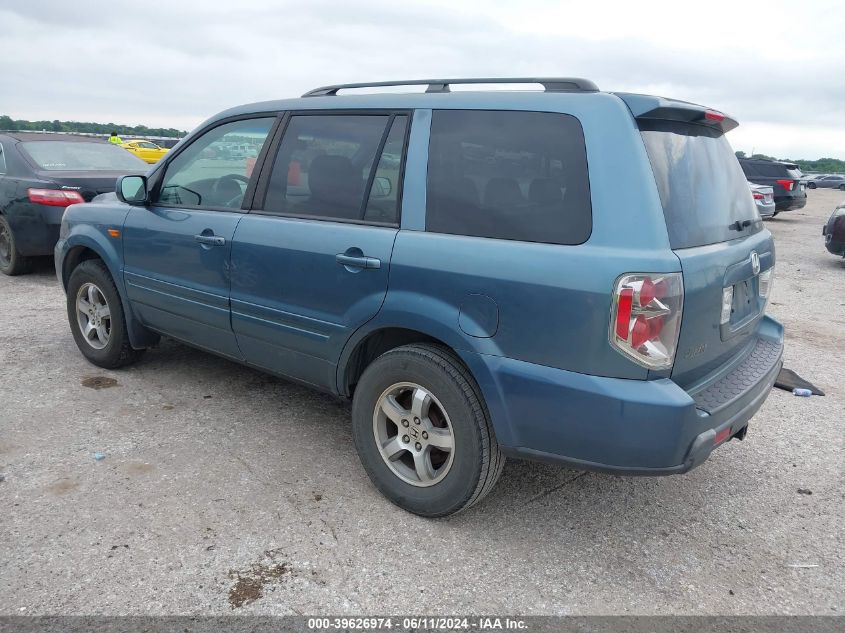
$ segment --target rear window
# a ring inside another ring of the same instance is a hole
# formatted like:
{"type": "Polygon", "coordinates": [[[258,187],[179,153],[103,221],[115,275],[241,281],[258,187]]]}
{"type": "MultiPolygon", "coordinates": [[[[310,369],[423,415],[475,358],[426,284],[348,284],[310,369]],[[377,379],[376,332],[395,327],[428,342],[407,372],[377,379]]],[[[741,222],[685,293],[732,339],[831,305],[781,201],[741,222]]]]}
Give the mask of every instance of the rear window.
{"type": "Polygon", "coordinates": [[[550,113],[503,111],[442,110],[433,112],[429,153],[426,230],[433,232],[554,244],[581,244],[590,236],[592,224],[589,185],[583,132],[579,121],[572,116],[550,113]]]}
{"type": "Polygon", "coordinates": [[[740,161],[744,173],[749,177],[786,178],[798,179],[803,175],[797,165],[774,162],[769,163],[763,162],[752,162],[740,161]]]}
{"type": "Polygon", "coordinates": [[[124,149],[108,143],[61,141],[32,141],[20,143],[20,148],[44,171],[144,171],[148,168],[145,163],[124,149]]]}
{"type": "Polygon", "coordinates": [[[762,227],[747,181],[731,147],[721,131],[703,126],[664,121],[641,121],[640,129],[655,177],[665,216],[671,247],[675,249],[692,247],[726,241],[758,232],[762,227]],[[739,232],[731,228],[734,222],[752,220],[752,224],[739,232]]]}

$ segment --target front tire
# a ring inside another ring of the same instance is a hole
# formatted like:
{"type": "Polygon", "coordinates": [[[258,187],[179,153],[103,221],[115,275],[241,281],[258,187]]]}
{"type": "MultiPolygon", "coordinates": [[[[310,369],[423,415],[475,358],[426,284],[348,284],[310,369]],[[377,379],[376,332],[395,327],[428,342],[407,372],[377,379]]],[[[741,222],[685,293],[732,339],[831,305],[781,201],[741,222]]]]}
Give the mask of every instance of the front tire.
{"type": "Polygon", "coordinates": [[[14,276],[30,272],[32,267],[32,258],[21,255],[18,250],[14,234],[5,216],[0,215],[0,272],[9,276],[14,276]]]}
{"type": "Polygon", "coordinates": [[[845,191],[845,184],[841,185],[840,184],[839,188],[841,191],[845,191]]]}
{"type": "Polygon", "coordinates": [[[817,185],[815,183],[811,182],[807,184],[807,188],[810,189],[816,189],[817,185]]]}
{"type": "Polygon", "coordinates": [[[139,359],[144,350],[136,350],[130,345],[123,307],[116,286],[106,266],[100,260],[92,259],[83,261],[71,274],[67,290],[67,311],[69,323],[75,341],[81,353],[94,365],[108,369],[114,369],[133,363],[139,359]]]}
{"type": "Polygon", "coordinates": [[[451,352],[439,346],[416,344],[390,350],[371,363],[364,372],[355,390],[352,413],[353,437],[361,462],[374,484],[391,502],[408,511],[426,517],[442,517],[464,510],[479,501],[489,493],[500,476],[505,460],[498,446],[486,406],[470,373],[451,352]]]}

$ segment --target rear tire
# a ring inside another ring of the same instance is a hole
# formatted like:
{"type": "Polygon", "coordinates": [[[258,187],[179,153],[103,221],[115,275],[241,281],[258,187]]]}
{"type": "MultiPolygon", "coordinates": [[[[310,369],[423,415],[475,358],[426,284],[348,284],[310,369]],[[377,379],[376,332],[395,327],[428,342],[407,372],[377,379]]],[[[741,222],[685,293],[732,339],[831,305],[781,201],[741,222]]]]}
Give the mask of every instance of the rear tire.
{"type": "Polygon", "coordinates": [[[811,182],[809,183],[807,183],[807,188],[810,189],[816,189],[817,185],[815,183],[811,182]]]}
{"type": "Polygon", "coordinates": [[[505,459],[499,448],[486,406],[470,373],[449,350],[434,345],[414,344],[390,350],[371,363],[364,372],[355,390],[352,414],[354,442],[363,466],[374,484],[391,502],[408,511],[426,517],[443,517],[463,510],[478,502],[490,492],[501,474],[505,459]]]}
{"type": "Polygon", "coordinates": [[[123,308],[117,288],[105,264],[97,259],[85,260],[74,269],[70,276],[67,289],[67,311],[69,324],[75,341],[81,353],[94,365],[108,369],[114,369],[136,362],[145,351],[132,348],[129,339],[123,308]]]}
{"type": "Polygon", "coordinates": [[[9,276],[14,276],[28,273],[32,270],[33,259],[29,257],[21,255],[17,248],[15,237],[10,225],[5,217],[0,214],[0,272],[9,276]]]}

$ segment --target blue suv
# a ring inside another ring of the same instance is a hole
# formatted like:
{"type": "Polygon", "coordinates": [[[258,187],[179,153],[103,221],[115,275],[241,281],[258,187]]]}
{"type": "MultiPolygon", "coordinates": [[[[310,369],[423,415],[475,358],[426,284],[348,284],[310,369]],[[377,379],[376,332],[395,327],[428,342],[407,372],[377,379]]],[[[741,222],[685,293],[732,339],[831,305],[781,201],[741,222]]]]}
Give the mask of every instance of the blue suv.
{"type": "Polygon", "coordinates": [[[364,467],[378,489],[395,504],[422,516],[443,516],[468,508],[492,490],[508,455],[621,474],[661,475],[685,472],[702,463],[717,446],[746,434],[748,421],[766,399],[781,365],[784,328],[765,314],[775,260],[774,243],[756,211],[745,177],[724,134],[738,123],[718,111],[662,97],[602,92],[588,80],[531,78],[406,81],[324,87],[298,98],[236,107],[206,121],[145,176],[124,176],[114,193],[66,209],[55,254],[57,274],[66,291],[70,328],[82,354],[95,365],[111,369],[134,362],[163,335],[352,401],[353,438],[364,467]],[[450,91],[450,84],[539,83],[543,91],[450,91]],[[366,93],[367,87],[425,85],[425,93],[366,93]]]}

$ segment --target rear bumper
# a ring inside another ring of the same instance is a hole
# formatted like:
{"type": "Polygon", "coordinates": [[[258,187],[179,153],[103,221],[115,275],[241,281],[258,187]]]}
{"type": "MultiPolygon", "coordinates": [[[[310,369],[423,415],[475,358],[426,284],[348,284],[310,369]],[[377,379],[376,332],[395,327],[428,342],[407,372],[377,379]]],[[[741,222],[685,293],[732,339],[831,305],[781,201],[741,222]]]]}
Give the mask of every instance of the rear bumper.
{"type": "Polygon", "coordinates": [[[53,207],[27,203],[9,209],[6,215],[15,237],[16,247],[23,256],[39,256],[52,254],[56,243],[58,239],[62,217],[65,209],[61,207],[53,207]]]}
{"type": "Polygon", "coordinates": [[[775,197],[775,206],[777,211],[785,211],[801,209],[805,207],[807,200],[806,192],[803,195],[775,197]]]}
{"type": "Polygon", "coordinates": [[[832,239],[832,235],[828,234],[825,237],[825,246],[829,252],[836,255],[845,256],[845,242],[832,239]]]}
{"type": "Polygon", "coordinates": [[[761,202],[757,201],[756,205],[758,212],[762,218],[768,218],[772,216],[776,210],[776,206],[774,202],[768,203],[761,202]]]}
{"type": "MultiPolygon", "coordinates": [[[[497,391],[494,405],[489,407],[496,427],[508,425],[499,435],[510,439],[503,449],[508,456],[547,461],[582,469],[634,475],[662,475],[683,473],[703,463],[714,449],[734,437],[744,438],[748,421],[758,410],[768,395],[782,364],[783,330],[779,323],[766,317],[761,325],[758,343],[746,358],[693,393],[688,393],[670,379],[632,380],[592,376],[506,359],[486,357],[497,391]]],[[[490,385],[481,386],[489,402],[490,385]]]]}

